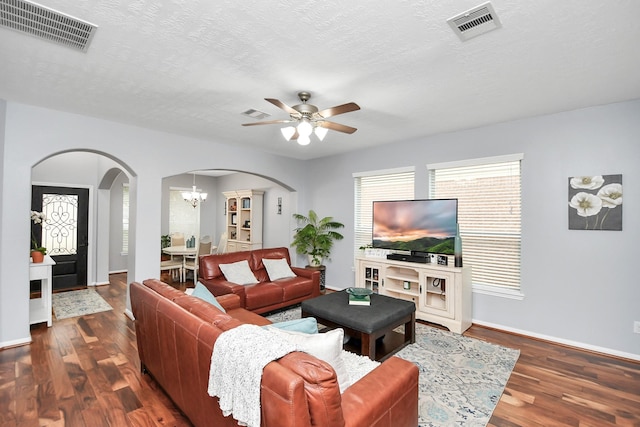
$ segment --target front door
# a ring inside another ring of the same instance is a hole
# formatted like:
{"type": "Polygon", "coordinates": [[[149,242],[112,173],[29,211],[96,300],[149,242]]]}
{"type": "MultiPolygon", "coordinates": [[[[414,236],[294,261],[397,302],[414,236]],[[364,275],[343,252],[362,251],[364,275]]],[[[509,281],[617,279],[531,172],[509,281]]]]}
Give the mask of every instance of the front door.
{"type": "Polygon", "coordinates": [[[81,188],[42,186],[32,186],[32,210],[45,213],[46,220],[42,226],[32,224],[32,231],[37,242],[47,249],[47,254],[51,256],[56,263],[52,272],[53,292],[57,291],[86,288],[87,282],[88,228],[88,210],[89,190],[81,188]]]}

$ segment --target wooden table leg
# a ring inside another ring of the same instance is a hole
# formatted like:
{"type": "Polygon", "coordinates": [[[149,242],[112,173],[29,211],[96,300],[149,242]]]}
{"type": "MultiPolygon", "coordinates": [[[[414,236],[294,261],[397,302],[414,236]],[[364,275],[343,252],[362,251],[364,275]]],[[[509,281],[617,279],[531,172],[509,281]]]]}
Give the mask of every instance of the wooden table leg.
{"type": "Polygon", "coordinates": [[[413,312],[410,321],[406,323],[405,324],[405,336],[404,338],[405,342],[415,343],[415,312],[413,312]]]}
{"type": "Polygon", "coordinates": [[[361,333],[361,354],[368,357],[372,360],[377,360],[375,359],[376,349],[376,339],[372,339],[371,334],[361,333]]]}

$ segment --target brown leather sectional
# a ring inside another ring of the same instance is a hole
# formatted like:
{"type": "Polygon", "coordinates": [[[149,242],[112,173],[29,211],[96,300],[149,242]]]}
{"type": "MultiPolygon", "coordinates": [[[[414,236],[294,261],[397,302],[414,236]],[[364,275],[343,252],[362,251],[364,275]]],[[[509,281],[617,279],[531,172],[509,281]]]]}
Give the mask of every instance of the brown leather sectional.
{"type": "MultiPolygon", "coordinates": [[[[131,284],[130,291],[141,368],[152,375],[177,406],[195,426],[237,426],[231,416],[223,417],[216,398],[210,397],[207,392],[211,356],[217,337],[223,332],[244,323],[263,325],[272,322],[240,307],[239,296],[231,294],[217,298],[227,313],[202,300],[185,294],[160,281],[154,279],[131,284]]],[[[266,365],[261,384],[261,427],[342,427],[416,427],[418,420],[418,368],[413,364],[396,357],[392,357],[340,394],[335,372],[328,364],[306,353],[294,352],[266,365]]]]}
{"type": "Polygon", "coordinates": [[[219,296],[232,293],[240,296],[240,306],[259,314],[271,311],[298,303],[306,299],[320,296],[320,272],[296,267],[290,267],[297,277],[270,281],[262,259],[286,259],[287,263],[291,266],[289,251],[286,247],[273,248],[202,256],[199,260],[199,281],[207,287],[215,296],[219,296]],[[247,259],[250,268],[260,283],[253,285],[239,285],[226,280],[220,268],[220,264],[230,264],[247,259]]]}

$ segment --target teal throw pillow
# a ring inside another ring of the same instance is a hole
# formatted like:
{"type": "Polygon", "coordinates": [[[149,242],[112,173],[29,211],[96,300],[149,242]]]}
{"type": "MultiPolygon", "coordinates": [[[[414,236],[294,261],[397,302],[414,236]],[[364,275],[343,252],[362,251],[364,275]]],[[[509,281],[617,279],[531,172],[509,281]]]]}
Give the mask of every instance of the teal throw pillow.
{"type": "Polygon", "coordinates": [[[318,333],[317,320],[313,317],[305,317],[307,318],[296,319],[288,321],[273,323],[264,327],[274,327],[283,330],[298,332],[309,334],[314,334],[318,333]]]}
{"type": "Polygon", "coordinates": [[[198,281],[193,292],[191,295],[195,297],[199,298],[215,306],[222,311],[226,313],[226,311],[220,304],[216,299],[214,295],[210,292],[206,286],[199,282],[198,281]]]}

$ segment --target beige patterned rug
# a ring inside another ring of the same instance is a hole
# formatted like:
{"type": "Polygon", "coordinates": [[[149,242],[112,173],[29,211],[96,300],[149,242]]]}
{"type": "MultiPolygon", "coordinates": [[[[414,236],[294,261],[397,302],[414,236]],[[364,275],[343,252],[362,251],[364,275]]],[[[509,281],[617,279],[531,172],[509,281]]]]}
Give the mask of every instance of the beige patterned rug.
{"type": "MultiPolygon", "coordinates": [[[[428,326],[420,323],[416,323],[416,343],[407,346],[395,355],[417,365],[420,371],[419,384],[419,427],[446,427],[450,426],[483,427],[487,425],[504,389],[519,356],[519,350],[511,349],[428,326]]],[[[273,322],[300,318],[300,306],[266,316],[273,322]]]]}
{"type": "Polygon", "coordinates": [[[55,317],[58,320],[92,314],[107,311],[114,309],[93,289],[89,288],[81,290],[57,293],[52,295],[52,304],[55,317]]]}

